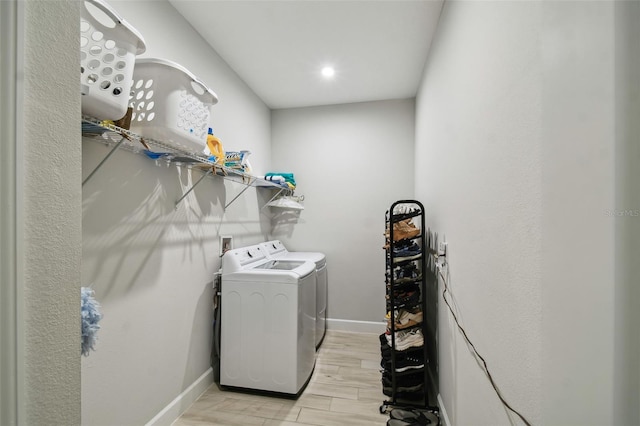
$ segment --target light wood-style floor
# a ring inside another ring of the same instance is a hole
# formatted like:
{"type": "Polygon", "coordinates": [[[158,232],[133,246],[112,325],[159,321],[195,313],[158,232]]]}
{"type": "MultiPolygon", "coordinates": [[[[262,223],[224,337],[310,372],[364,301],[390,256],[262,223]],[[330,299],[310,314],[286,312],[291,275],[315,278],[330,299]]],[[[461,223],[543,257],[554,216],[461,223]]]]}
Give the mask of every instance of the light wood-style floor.
{"type": "Polygon", "coordinates": [[[380,354],[379,338],[376,334],[328,331],[317,356],[316,366],[311,380],[304,392],[297,400],[293,400],[226,391],[222,391],[214,384],[178,419],[174,422],[173,426],[201,426],[205,425],[248,426],[252,425],[275,426],[313,425],[328,426],[385,425],[389,417],[379,413],[379,407],[386,398],[381,391],[380,354]]]}

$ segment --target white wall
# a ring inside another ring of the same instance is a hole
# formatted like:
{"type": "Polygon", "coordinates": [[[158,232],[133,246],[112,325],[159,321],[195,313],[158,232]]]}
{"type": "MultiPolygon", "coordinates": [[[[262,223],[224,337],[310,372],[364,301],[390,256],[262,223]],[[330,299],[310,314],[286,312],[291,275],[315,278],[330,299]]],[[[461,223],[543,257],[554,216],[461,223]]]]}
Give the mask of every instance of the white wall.
{"type": "MultiPolygon", "coordinates": [[[[538,14],[536,3],[452,2],[445,5],[417,101],[416,124],[416,197],[425,204],[431,229],[449,243],[450,284],[465,327],[479,350],[489,361],[494,377],[510,400],[536,424],[540,419],[539,395],[541,390],[540,363],[541,328],[540,321],[540,255],[541,210],[539,126],[540,76],[536,43],[538,31],[532,23],[538,14]]],[[[452,424],[496,425],[508,422],[499,403],[455,327],[444,303],[439,301],[439,354],[440,392],[452,424]]]]}
{"type": "MultiPolygon", "coordinates": [[[[104,313],[97,348],[82,364],[82,423],[88,425],[139,425],[149,421],[208,370],[212,335],[212,278],[221,263],[218,254],[219,235],[233,235],[236,247],[263,241],[269,230],[269,219],[259,215],[259,202],[264,196],[251,187],[224,212],[224,206],[245,186],[215,178],[207,178],[174,211],[174,203],[201,174],[183,169],[163,167],[140,155],[118,151],[83,188],[83,253],[82,280],[85,285],[92,284],[104,313]]],[[[213,127],[227,150],[248,149],[253,153],[250,159],[257,173],[267,170],[270,159],[270,111],[166,1],[110,1],[111,5],[142,33],[147,43],[146,56],[166,58],[183,65],[206,83],[218,94],[220,101],[213,109],[213,127]]],[[[83,176],[87,175],[107,152],[107,147],[85,139],[83,143],[83,176]]],[[[185,409],[189,402],[188,398],[177,404],[176,409],[185,409]]],[[[172,410],[162,421],[169,421],[177,412],[172,410]]],[[[204,385],[210,383],[211,377],[205,377],[204,385]]]]}
{"type": "Polygon", "coordinates": [[[295,225],[277,219],[273,222],[274,228],[273,238],[281,239],[290,250],[326,252],[329,272],[328,317],[332,319],[382,322],[384,317],[384,226],[385,212],[395,200],[413,197],[413,181],[414,99],[407,99],[317,107],[277,110],[272,111],[272,162],[274,171],[293,171],[299,187],[297,194],[305,196],[305,207],[295,225]]]}
{"type": "Polygon", "coordinates": [[[21,215],[18,219],[18,289],[22,298],[20,324],[22,348],[19,364],[24,370],[18,372],[23,381],[19,382],[20,424],[37,425],[80,425],[80,330],[81,198],[80,180],[81,166],[80,136],[78,132],[80,105],[77,76],[79,52],[75,50],[59,50],[52,46],[77,46],[79,42],[79,10],[75,1],[27,1],[22,4],[24,12],[23,105],[22,112],[23,128],[19,130],[23,162],[17,164],[20,188],[19,199],[21,215]]]}
{"type": "MultiPolygon", "coordinates": [[[[416,130],[416,196],[425,203],[432,227],[449,243],[450,285],[465,328],[488,364],[506,399],[534,424],[611,424],[613,416],[613,302],[614,298],[613,221],[603,213],[614,202],[613,3],[599,2],[452,2],[445,7],[417,99],[416,130]]],[[[510,424],[506,414],[441,302],[439,335],[440,355],[440,393],[452,425],[510,424]]]]}
{"type": "Polygon", "coordinates": [[[542,179],[543,200],[542,325],[544,334],[542,363],[543,387],[542,412],[546,423],[593,425],[610,423],[613,417],[614,289],[614,229],[612,220],[603,211],[614,203],[614,112],[614,4],[605,2],[579,2],[573,3],[544,4],[542,18],[543,36],[540,41],[543,82],[542,91],[542,179]],[[597,414],[585,412],[584,407],[598,407],[597,414]]]}

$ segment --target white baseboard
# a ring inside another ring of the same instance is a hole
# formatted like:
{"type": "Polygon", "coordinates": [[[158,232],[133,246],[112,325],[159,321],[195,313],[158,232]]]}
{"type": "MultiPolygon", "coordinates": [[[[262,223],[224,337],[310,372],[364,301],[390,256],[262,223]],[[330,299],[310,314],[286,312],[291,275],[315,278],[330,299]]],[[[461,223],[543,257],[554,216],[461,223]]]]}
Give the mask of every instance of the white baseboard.
{"type": "Polygon", "coordinates": [[[327,318],[327,329],[330,330],[354,332],[369,333],[375,333],[380,334],[385,332],[386,328],[386,323],[382,322],[360,321],[351,320],[333,319],[327,318]]]}
{"type": "Polygon", "coordinates": [[[440,394],[439,395],[438,393],[437,398],[439,409],[440,418],[442,426],[451,426],[451,424],[449,420],[448,415],[446,411],[445,406],[440,394]]]}
{"type": "Polygon", "coordinates": [[[158,426],[171,425],[192,403],[196,401],[199,396],[213,383],[213,371],[211,367],[205,372],[199,378],[180,394],[153,418],[148,422],[147,422],[145,426],[158,426]]]}

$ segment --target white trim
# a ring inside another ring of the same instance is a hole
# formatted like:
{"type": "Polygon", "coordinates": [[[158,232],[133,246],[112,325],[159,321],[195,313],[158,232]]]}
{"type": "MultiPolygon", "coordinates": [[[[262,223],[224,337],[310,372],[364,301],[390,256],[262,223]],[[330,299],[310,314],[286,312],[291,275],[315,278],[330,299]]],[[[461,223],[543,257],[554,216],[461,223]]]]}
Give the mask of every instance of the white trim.
{"type": "Polygon", "coordinates": [[[386,323],[382,322],[348,320],[338,319],[328,319],[326,321],[328,330],[370,333],[384,333],[386,329],[386,323]]]}
{"type": "Polygon", "coordinates": [[[146,424],[145,426],[151,426],[170,425],[192,404],[197,400],[199,396],[209,388],[213,382],[213,371],[211,367],[205,372],[199,378],[180,394],[146,424]]]}
{"type": "Polygon", "coordinates": [[[438,404],[441,423],[444,426],[451,426],[451,422],[450,421],[443,401],[440,394],[438,394],[437,397],[438,404]]]}

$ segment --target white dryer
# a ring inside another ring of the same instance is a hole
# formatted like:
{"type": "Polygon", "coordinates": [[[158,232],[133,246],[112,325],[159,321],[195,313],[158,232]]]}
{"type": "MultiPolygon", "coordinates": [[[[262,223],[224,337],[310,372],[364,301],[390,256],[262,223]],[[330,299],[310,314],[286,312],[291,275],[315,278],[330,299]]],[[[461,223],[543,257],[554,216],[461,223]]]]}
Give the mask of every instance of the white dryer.
{"type": "Polygon", "coordinates": [[[222,258],[221,303],[220,385],[290,394],[299,394],[307,384],[315,365],[315,302],[316,270],[314,262],[268,259],[263,248],[258,245],[227,251],[222,258]]]}
{"type": "Polygon", "coordinates": [[[316,266],[317,279],[316,288],[316,348],[319,347],[325,335],[326,329],[326,319],[328,280],[327,266],[325,254],[320,252],[291,252],[287,250],[282,242],[278,240],[274,240],[260,244],[267,253],[267,256],[273,259],[307,261],[315,262],[316,266]]]}

